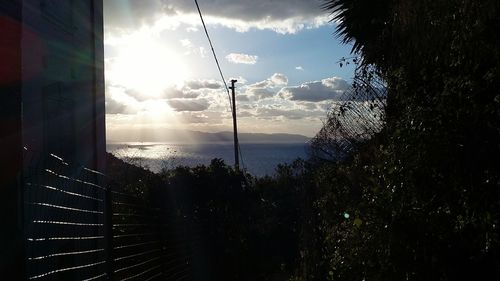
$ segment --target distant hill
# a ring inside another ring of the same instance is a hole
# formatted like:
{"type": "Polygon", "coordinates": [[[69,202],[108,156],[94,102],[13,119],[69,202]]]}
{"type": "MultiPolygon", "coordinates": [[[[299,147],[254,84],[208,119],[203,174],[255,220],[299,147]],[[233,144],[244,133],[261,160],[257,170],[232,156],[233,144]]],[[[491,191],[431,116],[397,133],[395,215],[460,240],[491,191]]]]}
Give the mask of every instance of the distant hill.
{"type": "MultiPolygon", "coordinates": [[[[139,134],[133,131],[113,132],[108,136],[108,143],[115,142],[161,142],[184,143],[204,143],[227,142],[233,142],[233,133],[225,131],[223,132],[212,133],[197,131],[165,130],[159,134],[158,132],[142,131],[139,134]]],[[[292,134],[278,133],[274,134],[256,133],[240,133],[238,137],[241,143],[304,143],[310,140],[310,138],[299,134],[292,134]]]]}
{"type": "MultiPolygon", "coordinates": [[[[295,134],[275,134],[253,133],[240,133],[238,136],[240,142],[253,143],[297,143],[306,142],[310,139],[306,136],[295,134]]],[[[210,133],[193,131],[192,133],[195,138],[201,141],[208,142],[233,142],[233,132],[224,132],[210,133]]]]}

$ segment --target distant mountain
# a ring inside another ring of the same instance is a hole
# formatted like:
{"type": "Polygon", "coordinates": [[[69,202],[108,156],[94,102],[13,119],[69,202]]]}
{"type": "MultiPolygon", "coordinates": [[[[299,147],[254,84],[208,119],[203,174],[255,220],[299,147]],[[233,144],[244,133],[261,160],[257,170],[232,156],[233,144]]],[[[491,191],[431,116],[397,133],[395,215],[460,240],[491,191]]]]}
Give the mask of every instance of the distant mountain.
{"type": "MultiPolygon", "coordinates": [[[[297,134],[275,134],[253,133],[240,133],[238,136],[239,141],[243,143],[303,143],[308,142],[309,138],[305,136],[297,134]]],[[[204,142],[233,142],[233,132],[223,132],[211,133],[192,131],[192,135],[197,139],[204,142]]]]}
{"type": "MultiPolygon", "coordinates": [[[[138,132],[126,130],[122,131],[113,131],[108,134],[108,143],[115,142],[161,142],[184,143],[204,143],[227,142],[233,142],[233,133],[225,131],[223,132],[212,133],[197,131],[167,130],[161,131],[160,135],[158,130],[154,131],[142,130],[138,132]]],[[[311,138],[297,134],[291,134],[277,133],[273,134],[257,133],[239,133],[238,138],[241,143],[306,143],[311,138]]]]}

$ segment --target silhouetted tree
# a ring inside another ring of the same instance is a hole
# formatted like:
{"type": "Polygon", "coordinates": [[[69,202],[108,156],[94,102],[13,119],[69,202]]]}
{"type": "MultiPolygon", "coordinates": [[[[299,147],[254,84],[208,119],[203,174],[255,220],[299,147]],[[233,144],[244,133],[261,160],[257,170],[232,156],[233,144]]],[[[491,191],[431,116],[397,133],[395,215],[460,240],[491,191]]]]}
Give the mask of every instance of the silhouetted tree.
{"type": "MultiPolygon", "coordinates": [[[[500,242],[497,229],[500,218],[500,161],[496,155],[500,155],[500,96],[498,92],[500,81],[500,2],[456,0],[448,1],[377,1],[335,0],[325,4],[339,23],[337,33],[344,41],[354,43],[353,51],[359,56],[361,65],[369,70],[356,73],[367,80],[376,75],[385,80],[387,100],[384,129],[368,142],[364,142],[340,164],[323,166],[317,173],[316,181],[319,194],[315,204],[316,211],[322,214],[321,230],[324,238],[324,250],[315,249],[323,254],[327,267],[317,274],[317,280],[492,280],[500,278],[500,242]]],[[[336,114],[331,123],[333,129],[343,128],[336,114]]],[[[345,132],[332,130],[340,135],[345,132]]]]}

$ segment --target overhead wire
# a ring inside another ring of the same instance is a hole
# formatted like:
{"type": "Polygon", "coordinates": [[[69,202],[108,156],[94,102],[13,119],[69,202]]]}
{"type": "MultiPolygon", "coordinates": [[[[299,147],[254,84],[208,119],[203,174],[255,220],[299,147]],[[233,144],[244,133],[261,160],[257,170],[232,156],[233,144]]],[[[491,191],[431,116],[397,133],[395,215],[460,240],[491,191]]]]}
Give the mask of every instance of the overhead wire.
{"type": "Polygon", "coordinates": [[[209,42],[210,47],[220,75],[225,87],[228,97],[231,113],[232,111],[232,103],[229,91],[229,88],[225,79],[222,71],[216,54],[214,49],[213,44],[207,29],[206,26],[202,13],[197,0],[194,0],[202,23],[206,36],[209,42]]]}
{"type": "MultiPolygon", "coordinates": [[[[207,29],[206,26],[200,7],[197,0],[194,0],[205,32],[207,38],[214,58],[216,64],[220,75],[226,90],[228,97],[229,105],[232,115],[233,113],[233,119],[237,112],[233,112],[233,109],[229,88],[225,79],[222,71],[216,54],[214,49],[213,44],[207,29]]],[[[246,169],[243,159],[243,157],[239,143],[238,144],[238,149],[239,155],[244,172],[246,169]]],[[[247,180],[245,173],[245,172],[243,174],[245,179],[247,180]]]]}

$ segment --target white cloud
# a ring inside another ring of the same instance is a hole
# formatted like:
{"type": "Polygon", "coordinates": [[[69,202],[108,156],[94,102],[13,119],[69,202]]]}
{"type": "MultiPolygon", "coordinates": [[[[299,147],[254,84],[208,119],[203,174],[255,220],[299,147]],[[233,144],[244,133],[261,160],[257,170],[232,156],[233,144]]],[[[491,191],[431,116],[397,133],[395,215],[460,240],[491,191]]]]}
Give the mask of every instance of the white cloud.
{"type": "Polygon", "coordinates": [[[236,99],[239,103],[241,101],[246,102],[250,101],[250,100],[246,94],[237,94],[236,99]]]}
{"type": "Polygon", "coordinates": [[[177,98],[181,98],[185,97],[189,94],[182,90],[174,87],[171,87],[164,90],[163,95],[162,97],[168,99],[177,98]]]}
{"type": "MultiPolygon", "coordinates": [[[[266,29],[281,33],[295,33],[304,29],[313,28],[328,24],[330,16],[321,9],[322,0],[251,0],[217,0],[219,1],[201,2],[200,6],[207,24],[222,25],[243,32],[252,29],[266,29]]],[[[196,12],[196,7],[192,1],[180,0],[105,0],[104,5],[105,20],[107,25],[117,28],[129,28],[151,23],[160,18],[169,19],[163,23],[164,27],[177,28],[181,24],[188,24],[187,30],[192,31],[200,25],[198,16],[196,12]]]]}
{"type": "Polygon", "coordinates": [[[288,78],[284,74],[278,73],[274,73],[271,77],[267,79],[247,86],[245,94],[249,96],[253,97],[257,99],[261,99],[273,97],[277,93],[275,88],[287,85],[288,83],[288,78]]]}
{"type": "Polygon", "coordinates": [[[274,88],[280,86],[287,85],[288,83],[288,79],[284,74],[278,73],[274,73],[271,77],[265,80],[249,85],[248,84],[248,88],[274,88]]]}
{"type": "Polygon", "coordinates": [[[244,77],[240,76],[236,77],[231,77],[230,76],[229,81],[232,80],[237,80],[237,83],[235,84],[246,84],[248,82],[244,77]]]}
{"type": "Polygon", "coordinates": [[[226,58],[229,62],[237,64],[250,64],[252,65],[256,63],[258,59],[258,56],[254,55],[250,55],[241,53],[231,53],[227,55],[226,58]]]}
{"type": "Polygon", "coordinates": [[[264,106],[266,107],[261,107],[256,110],[254,115],[258,118],[266,119],[273,118],[282,118],[294,120],[302,119],[319,118],[324,116],[326,114],[322,111],[316,110],[306,110],[303,108],[289,108],[285,106],[264,106]]]}
{"type": "Polygon", "coordinates": [[[327,78],[320,81],[314,81],[305,83],[299,86],[287,87],[283,88],[278,94],[281,98],[294,101],[308,101],[315,102],[327,100],[339,100],[342,96],[345,91],[348,90],[349,86],[348,82],[338,77],[333,77],[331,78],[327,78]]]}
{"type": "Polygon", "coordinates": [[[254,117],[256,116],[252,113],[247,111],[242,111],[238,113],[238,118],[254,117]]]}
{"type": "MultiPolygon", "coordinates": [[[[293,33],[308,28],[312,28],[327,24],[329,19],[328,14],[321,9],[322,0],[254,0],[250,1],[246,0],[218,0],[205,5],[201,4],[201,9],[209,18],[213,18],[222,25],[241,31],[247,31],[251,29],[268,29],[280,33],[293,33]]],[[[188,0],[175,0],[173,5],[174,9],[183,13],[189,13],[193,9],[188,0]]]]}
{"type": "Polygon", "coordinates": [[[208,100],[204,99],[171,99],[167,101],[167,102],[170,107],[176,111],[203,111],[209,108],[209,104],[208,100]]]}
{"type": "Polygon", "coordinates": [[[297,104],[306,110],[313,110],[320,109],[323,107],[319,106],[319,103],[321,102],[297,102],[297,104]]]}
{"type": "Polygon", "coordinates": [[[274,96],[275,94],[276,93],[267,88],[263,87],[261,88],[248,88],[246,92],[244,93],[248,96],[255,97],[253,98],[260,99],[269,98],[274,96]]]}
{"type": "Polygon", "coordinates": [[[108,85],[106,88],[106,98],[115,100],[119,103],[129,106],[135,106],[139,102],[138,99],[132,96],[128,93],[126,88],[119,86],[112,85],[108,85]]]}
{"type": "Polygon", "coordinates": [[[210,121],[207,115],[203,114],[199,114],[191,112],[184,112],[186,111],[178,113],[181,115],[179,117],[186,123],[194,124],[207,123],[210,121]]]}
{"type": "Polygon", "coordinates": [[[119,102],[114,99],[106,97],[105,104],[105,109],[107,114],[125,114],[127,109],[125,105],[125,104],[119,102]]]}
{"type": "Polygon", "coordinates": [[[181,39],[180,42],[183,47],[190,48],[193,46],[192,42],[188,39],[181,39]]]}
{"type": "Polygon", "coordinates": [[[304,70],[302,66],[296,66],[295,69],[298,70],[303,71],[304,70]]]}
{"type": "Polygon", "coordinates": [[[288,84],[288,79],[284,74],[278,73],[274,73],[270,78],[270,82],[271,80],[273,84],[277,86],[286,85],[288,84]]]}
{"type": "Polygon", "coordinates": [[[201,125],[210,126],[223,123],[222,122],[222,114],[219,112],[209,111],[197,112],[193,112],[186,111],[182,112],[177,112],[176,114],[177,118],[181,119],[183,124],[184,123],[201,125]]]}
{"type": "Polygon", "coordinates": [[[268,18],[252,21],[247,21],[239,19],[213,17],[209,17],[206,24],[219,25],[233,29],[238,32],[247,32],[251,30],[271,30],[280,34],[294,34],[302,30],[316,28],[328,24],[330,19],[328,15],[322,15],[311,19],[306,17],[300,16],[284,19],[283,20],[268,18]]]}
{"type": "Polygon", "coordinates": [[[216,80],[208,79],[210,80],[190,80],[185,82],[185,87],[186,87],[193,90],[204,89],[219,89],[223,87],[222,82],[220,82],[216,80]]]}
{"type": "Polygon", "coordinates": [[[151,24],[163,14],[161,13],[163,5],[162,1],[157,0],[149,1],[123,0],[103,0],[104,18],[105,24],[114,28],[122,29],[135,28],[144,24],[151,24]]]}
{"type": "Polygon", "coordinates": [[[207,53],[205,48],[203,47],[199,47],[199,53],[201,58],[205,58],[206,57],[206,53],[207,53]]]}
{"type": "Polygon", "coordinates": [[[195,54],[199,55],[201,58],[205,58],[206,56],[206,52],[205,48],[200,46],[200,47],[195,46],[188,38],[179,40],[180,43],[184,51],[184,55],[188,55],[195,54]]]}

